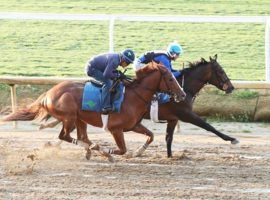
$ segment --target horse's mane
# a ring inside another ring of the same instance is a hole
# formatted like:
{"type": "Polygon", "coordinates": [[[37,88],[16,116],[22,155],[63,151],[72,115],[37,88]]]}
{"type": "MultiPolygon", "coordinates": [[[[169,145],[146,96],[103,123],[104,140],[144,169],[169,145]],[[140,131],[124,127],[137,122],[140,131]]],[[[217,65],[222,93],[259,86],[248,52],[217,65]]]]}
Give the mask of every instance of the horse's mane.
{"type": "Polygon", "coordinates": [[[201,58],[201,60],[193,62],[189,62],[189,68],[194,68],[198,67],[202,65],[204,65],[210,63],[203,58],[201,58]]]}
{"type": "Polygon", "coordinates": [[[138,70],[137,70],[135,75],[136,75],[132,82],[130,82],[124,85],[128,87],[134,86],[134,84],[138,84],[139,83],[146,77],[150,74],[158,70],[158,67],[163,67],[161,66],[165,67],[163,65],[153,62],[151,62],[147,64],[142,68],[138,70]]]}
{"type": "Polygon", "coordinates": [[[151,62],[147,64],[142,68],[137,71],[136,72],[136,78],[134,78],[138,81],[140,81],[145,77],[153,72],[158,70],[157,66],[160,65],[154,62],[151,62]]]}
{"type": "Polygon", "coordinates": [[[188,67],[183,69],[181,74],[183,75],[190,72],[191,71],[192,71],[196,69],[201,66],[208,64],[209,62],[207,61],[203,58],[201,58],[201,60],[193,62],[188,62],[188,67]]]}

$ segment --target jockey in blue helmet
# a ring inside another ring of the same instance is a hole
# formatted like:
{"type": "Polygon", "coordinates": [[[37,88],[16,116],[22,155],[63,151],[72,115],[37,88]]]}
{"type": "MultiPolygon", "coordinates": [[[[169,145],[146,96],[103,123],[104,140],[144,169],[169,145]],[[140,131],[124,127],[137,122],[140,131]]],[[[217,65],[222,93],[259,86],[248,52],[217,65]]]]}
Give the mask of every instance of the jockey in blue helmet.
{"type": "Polygon", "coordinates": [[[137,59],[134,64],[135,70],[137,70],[142,67],[146,64],[153,61],[159,63],[163,64],[169,71],[171,71],[176,78],[180,76],[180,71],[176,70],[175,71],[172,67],[171,61],[175,61],[183,52],[181,45],[176,42],[172,42],[174,43],[169,44],[167,50],[168,51],[157,51],[147,52],[137,59]]]}
{"type": "Polygon", "coordinates": [[[110,100],[110,94],[109,89],[111,88],[113,81],[113,79],[117,78],[120,74],[118,73],[117,68],[118,66],[122,66],[123,68],[127,67],[130,63],[133,63],[135,56],[134,52],[130,49],[127,49],[120,53],[111,53],[101,54],[94,57],[90,59],[87,63],[86,67],[86,71],[87,75],[94,78],[99,81],[103,82],[104,84],[102,88],[102,93],[101,98],[103,107],[101,111],[105,114],[112,112],[113,110],[110,100]]]}

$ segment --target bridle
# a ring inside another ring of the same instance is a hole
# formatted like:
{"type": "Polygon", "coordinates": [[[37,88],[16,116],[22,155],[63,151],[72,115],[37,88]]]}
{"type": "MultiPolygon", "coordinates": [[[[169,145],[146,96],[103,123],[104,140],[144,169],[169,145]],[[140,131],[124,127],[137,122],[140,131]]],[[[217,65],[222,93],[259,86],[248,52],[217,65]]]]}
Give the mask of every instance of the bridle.
{"type": "MultiPolygon", "coordinates": [[[[207,80],[201,79],[203,78],[196,77],[196,82],[197,80],[202,86],[203,87],[208,84],[210,84],[210,81],[215,77],[218,81],[220,87],[223,88],[224,84],[231,80],[226,76],[224,76],[224,72],[222,68],[218,67],[217,67],[215,63],[211,63],[211,71],[212,69],[211,77],[207,80]]],[[[179,80],[180,80],[181,86],[185,92],[191,94],[194,100],[194,97],[195,99],[197,95],[198,94],[188,90],[189,89],[185,87],[185,79],[186,73],[192,73],[190,72],[189,71],[182,74],[179,80]]]]}
{"type": "Polygon", "coordinates": [[[210,79],[211,80],[213,76],[213,74],[215,74],[215,76],[218,81],[221,88],[223,88],[225,84],[229,82],[230,80],[227,76],[223,75],[225,74],[224,70],[220,67],[216,67],[217,66],[215,64],[211,66],[214,73],[213,72],[210,79]]]}

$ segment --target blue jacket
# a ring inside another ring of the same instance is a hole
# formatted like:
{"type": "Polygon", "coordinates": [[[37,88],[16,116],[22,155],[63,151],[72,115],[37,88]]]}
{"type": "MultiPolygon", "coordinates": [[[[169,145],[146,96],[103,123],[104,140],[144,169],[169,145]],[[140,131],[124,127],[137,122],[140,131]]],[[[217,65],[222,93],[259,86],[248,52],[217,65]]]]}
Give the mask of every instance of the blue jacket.
{"type": "Polygon", "coordinates": [[[94,57],[89,60],[87,65],[86,70],[87,71],[92,67],[101,71],[102,72],[103,72],[103,77],[112,79],[115,78],[117,75],[116,70],[117,68],[120,64],[121,58],[120,60],[120,55],[116,53],[108,53],[104,54],[101,54],[94,57]]]}
{"type": "MultiPolygon", "coordinates": [[[[164,65],[168,70],[172,72],[175,77],[178,78],[180,76],[180,72],[172,68],[171,60],[167,54],[168,53],[164,52],[161,54],[160,52],[156,52],[161,55],[155,56],[153,60],[154,61],[158,63],[160,63],[164,65]]],[[[139,61],[140,59],[141,63],[148,64],[144,62],[147,60],[145,58],[145,54],[140,57],[139,56],[139,61]]]]}

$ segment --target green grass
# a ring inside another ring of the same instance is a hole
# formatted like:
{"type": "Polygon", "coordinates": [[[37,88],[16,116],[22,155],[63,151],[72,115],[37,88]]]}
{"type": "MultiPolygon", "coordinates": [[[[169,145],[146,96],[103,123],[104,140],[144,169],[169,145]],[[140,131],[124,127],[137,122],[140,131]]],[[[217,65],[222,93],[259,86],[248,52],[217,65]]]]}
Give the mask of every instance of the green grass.
{"type": "Polygon", "coordinates": [[[98,13],[117,14],[121,13],[132,14],[154,14],[177,15],[270,15],[270,0],[213,0],[209,1],[201,0],[191,0],[187,1],[183,0],[147,0],[143,1],[133,0],[63,0],[45,0],[41,1],[35,0],[0,0],[0,11],[18,11],[39,12],[62,13],[98,13]]]}
{"type": "MultiPolygon", "coordinates": [[[[203,57],[207,58],[217,53],[219,58],[219,61],[231,79],[237,79],[260,80],[264,79],[264,26],[256,24],[211,24],[207,23],[203,24],[193,23],[166,23],[134,22],[131,24],[127,22],[116,22],[115,27],[115,51],[118,52],[126,48],[130,48],[134,49],[138,56],[144,52],[154,49],[165,49],[167,44],[177,38],[184,48],[184,55],[174,64],[175,68],[181,68],[184,61],[195,61],[203,57]]],[[[0,75],[46,76],[84,76],[84,64],[92,56],[108,50],[108,22],[95,22],[47,21],[24,21],[2,20],[0,24],[0,34],[2,38],[0,48],[1,53],[0,62],[0,75]]]]}
{"type": "Polygon", "coordinates": [[[7,75],[40,76],[77,76],[83,74],[84,65],[91,55],[92,55],[107,51],[108,47],[108,31],[107,29],[108,23],[104,22],[84,22],[52,21],[1,21],[0,26],[1,43],[0,48],[1,53],[0,64],[0,75],[7,75]]]}
{"type": "Polygon", "coordinates": [[[224,122],[228,121],[228,122],[232,121],[237,122],[251,122],[253,121],[252,116],[251,116],[247,113],[243,112],[243,113],[234,114],[233,116],[233,114],[229,116],[224,116],[223,113],[218,114],[214,114],[207,117],[207,121],[211,123],[212,122],[224,122]]]}
{"type": "Polygon", "coordinates": [[[259,93],[255,91],[252,91],[247,89],[245,90],[239,90],[234,93],[234,96],[240,99],[251,99],[255,98],[259,96],[259,93]]]}
{"type": "MultiPolygon", "coordinates": [[[[265,76],[264,49],[264,34],[265,28],[263,24],[196,23],[169,23],[133,22],[115,21],[115,51],[118,52],[126,48],[133,48],[138,56],[147,51],[157,49],[165,49],[168,43],[174,40],[178,40],[184,48],[184,55],[174,64],[175,68],[181,69],[184,61],[196,61],[203,57],[207,58],[218,53],[218,59],[231,79],[243,80],[264,80],[265,76]]],[[[24,20],[0,20],[0,75],[45,76],[84,76],[84,65],[89,58],[97,54],[108,51],[108,25],[107,21],[46,21],[24,20]]],[[[5,11],[65,13],[103,13],[112,14],[116,13],[127,14],[135,14],[184,15],[270,15],[270,1],[182,1],[167,1],[155,0],[141,2],[137,1],[110,1],[106,0],[96,1],[81,0],[77,1],[57,1],[47,0],[43,1],[25,0],[9,0],[0,0],[0,11],[5,11]]],[[[133,73],[130,68],[129,74],[133,73]]]]}
{"type": "MultiPolygon", "coordinates": [[[[260,95],[258,91],[255,91],[247,89],[240,89],[233,91],[233,93],[229,96],[239,99],[252,99],[256,98],[260,95]]],[[[216,88],[210,88],[212,89],[208,89],[207,92],[209,94],[222,96],[226,96],[229,95],[223,92],[225,91],[222,91],[216,88]]]]}

